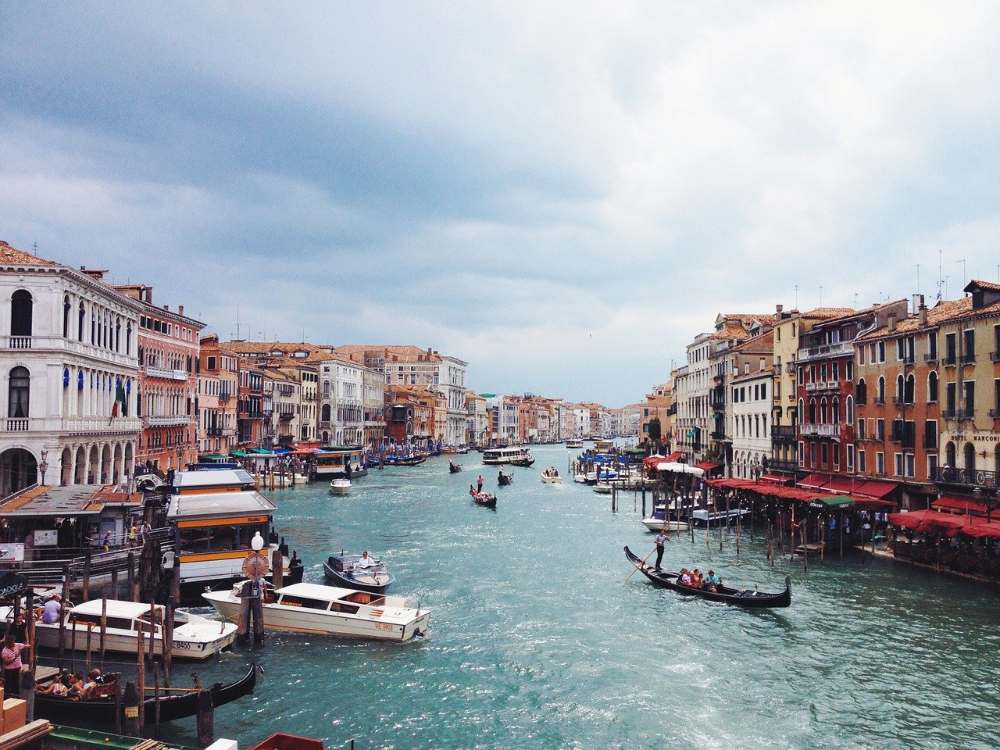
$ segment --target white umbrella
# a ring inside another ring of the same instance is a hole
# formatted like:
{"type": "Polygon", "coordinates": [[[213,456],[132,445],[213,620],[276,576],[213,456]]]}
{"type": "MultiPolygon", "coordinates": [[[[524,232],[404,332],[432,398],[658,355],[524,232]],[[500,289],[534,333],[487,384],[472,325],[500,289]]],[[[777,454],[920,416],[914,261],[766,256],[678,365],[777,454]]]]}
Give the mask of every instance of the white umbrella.
{"type": "Polygon", "coordinates": [[[675,462],[664,462],[657,464],[657,471],[690,474],[699,477],[704,476],[704,470],[688,464],[675,462]]]}

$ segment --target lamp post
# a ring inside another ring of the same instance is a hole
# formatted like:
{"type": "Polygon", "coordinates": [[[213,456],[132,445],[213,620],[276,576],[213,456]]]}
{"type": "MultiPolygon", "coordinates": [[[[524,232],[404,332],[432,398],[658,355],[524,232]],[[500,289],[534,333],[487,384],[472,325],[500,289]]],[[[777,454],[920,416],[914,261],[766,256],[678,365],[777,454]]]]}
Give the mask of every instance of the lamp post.
{"type": "Polygon", "coordinates": [[[39,465],[39,469],[41,473],[41,484],[45,486],[45,475],[48,468],[47,457],[48,452],[46,449],[42,449],[40,453],[41,459],[39,465]]]}

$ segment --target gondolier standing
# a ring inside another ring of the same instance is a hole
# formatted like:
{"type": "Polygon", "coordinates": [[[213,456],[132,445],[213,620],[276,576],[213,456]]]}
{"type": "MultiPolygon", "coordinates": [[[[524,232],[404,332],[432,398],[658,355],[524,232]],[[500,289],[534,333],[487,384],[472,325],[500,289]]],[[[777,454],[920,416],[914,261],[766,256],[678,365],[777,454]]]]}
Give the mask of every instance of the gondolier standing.
{"type": "Polygon", "coordinates": [[[661,563],[664,552],[664,545],[669,539],[665,529],[661,529],[658,533],[655,539],[656,550],[657,556],[656,555],[655,570],[657,571],[661,571],[661,563]]]}

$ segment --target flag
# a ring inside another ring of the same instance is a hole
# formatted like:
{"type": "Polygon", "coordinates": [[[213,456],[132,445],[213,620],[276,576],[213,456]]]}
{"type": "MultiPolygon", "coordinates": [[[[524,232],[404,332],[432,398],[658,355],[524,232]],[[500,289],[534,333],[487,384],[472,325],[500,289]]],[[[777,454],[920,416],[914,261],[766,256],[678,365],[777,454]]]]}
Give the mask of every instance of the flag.
{"type": "Polygon", "coordinates": [[[113,419],[124,413],[126,402],[126,394],[120,378],[118,378],[116,384],[115,399],[113,405],[111,416],[109,420],[109,425],[113,419]]]}

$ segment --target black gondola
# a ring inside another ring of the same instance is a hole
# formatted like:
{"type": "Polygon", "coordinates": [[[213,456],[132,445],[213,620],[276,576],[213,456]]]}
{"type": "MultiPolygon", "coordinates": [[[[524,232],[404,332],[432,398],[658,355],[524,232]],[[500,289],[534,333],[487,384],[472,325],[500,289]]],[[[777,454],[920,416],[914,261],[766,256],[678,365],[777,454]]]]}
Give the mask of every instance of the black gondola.
{"type": "Polygon", "coordinates": [[[479,493],[473,495],[473,500],[475,504],[485,507],[495,508],[497,503],[497,496],[487,493],[479,493]]]}
{"type": "Polygon", "coordinates": [[[384,563],[379,560],[373,560],[374,564],[367,568],[357,570],[354,565],[361,559],[360,555],[342,555],[329,557],[324,563],[325,577],[342,587],[380,594],[384,594],[394,580],[384,563]]]}
{"type": "Polygon", "coordinates": [[[513,475],[504,474],[501,470],[498,475],[498,486],[507,486],[513,483],[513,475]]]}
{"type": "Polygon", "coordinates": [[[449,471],[451,474],[458,473],[462,471],[462,464],[457,464],[449,460],[449,471]]]}
{"type": "MultiPolygon", "coordinates": [[[[35,717],[62,724],[96,726],[111,728],[115,726],[115,702],[112,695],[105,695],[95,699],[81,700],[44,694],[35,692],[34,701],[35,717]]],[[[144,699],[144,723],[153,725],[158,705],[160,721],[170,721],[197,715],[198,692],[192,689],[190,693],[162,695],[159,699],[148,697],[144,699]]],[[[254,691],[259,667],[253,663],[246,674],[235,682],[229,684],[215,683],[209,688],[212,698],[213,706],[217,707],[233,701],[254,691]]]]}
{"type": "Polygon", "coordinates": [[[746,608],[778,608],[790,606],[791,597],[790,578],[786,575],[784,592],[779,593],[766,593],[748,590],[739,590],[721,586],[714,592],[682,585],[677,582],[679,574],[673,572],[657,571],[651,566],[646,564],[625,546],[624,550],[627,557],[649,581],[658,586],[670,589],[684,595],[693,596],[746,608]]]}
{"type": "Polygon", "coordinates": [[[510,460],[510,465],[521,467],[530,467],[535,462],[535,458],[521,458],[517,459],[510,460]]]}
{"type": "Polygon", "coordinates": [[[393,465],[402,466],[415,466],[425,462],[426,458],[422,456],[414,456],[416,457],[397,459],[393,465]]]}

